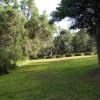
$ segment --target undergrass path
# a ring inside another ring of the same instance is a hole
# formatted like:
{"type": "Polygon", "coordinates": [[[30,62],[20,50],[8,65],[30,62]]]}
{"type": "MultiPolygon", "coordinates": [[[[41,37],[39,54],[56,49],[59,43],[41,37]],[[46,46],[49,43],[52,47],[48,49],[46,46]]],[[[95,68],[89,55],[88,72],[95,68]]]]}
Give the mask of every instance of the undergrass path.
{"type": "Polygon", "coordinates": [[[96,83],[93,78],[89,76],[89,73],[95,69],[97,68],[97,61],[95,57],[89,57],[87,58],[82,58],[65,60],[50,62],[29,62],[25,65],[21,66],[7,75],[3,76],[0,77],[0,100],[100,100],[100,84],[96,83]]]}

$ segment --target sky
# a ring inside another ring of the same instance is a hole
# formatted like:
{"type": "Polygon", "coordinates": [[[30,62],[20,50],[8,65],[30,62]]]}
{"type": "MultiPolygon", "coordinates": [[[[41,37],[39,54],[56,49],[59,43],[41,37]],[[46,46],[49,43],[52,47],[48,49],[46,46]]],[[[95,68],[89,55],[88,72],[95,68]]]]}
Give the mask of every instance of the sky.
{"type": "MultiPolygon", "coordinates": [[[[43,11],[46,11],[48,16],[50,16],[51,12],[56,10],[56,8],[61,1],[62,0],[35,0],[35,3],[39,10],[39,12],[41,15],[43,11]]],[[[56,23],[56,25],[61,27],[64,28],[68,28],[70,24],[70,21],[66,20],[64,20],[58,23],[56,23]]]]}
{"type": "Polygon", "coordinates": [[[59,4],[61,0],[35,0],[36,6],[38,7],[40,14],[45,10],[47,13],[48,14],[49,14],[56,9],[57,5],[59,4]]]}
{"type": "MultiPolygon", "coordinates": [[[[42,14],[44,10],[45,11],[46,11],[47,14],[50,19],[50,14],[53,12],[51,11],[55,11],[57,6],[58,6],[59,3],[60,5],[61,0],[34,0],[36,5],[38,9],[40,14],[42,14]]],[[[62,28],[67,29],[70,27],[71,21],[67,20],[69,19],[64,19],[64,20],[58,23],[56,23],[57,27],[61,26],[60,27],[62,28]]],[[[21,0],[17,0],[19,1],[21,0]]]]}

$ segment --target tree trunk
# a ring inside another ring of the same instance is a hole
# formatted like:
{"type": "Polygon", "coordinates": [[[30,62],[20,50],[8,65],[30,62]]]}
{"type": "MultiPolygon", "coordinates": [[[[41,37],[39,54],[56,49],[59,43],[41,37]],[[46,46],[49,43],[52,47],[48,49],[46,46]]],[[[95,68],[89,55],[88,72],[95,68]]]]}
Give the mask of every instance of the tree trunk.
{"type": "Polygon", "coordinates": [[[100,68],[100,35],[97,35],[96,38],[96,44],[97,50],[98,62],[100,68]]]}

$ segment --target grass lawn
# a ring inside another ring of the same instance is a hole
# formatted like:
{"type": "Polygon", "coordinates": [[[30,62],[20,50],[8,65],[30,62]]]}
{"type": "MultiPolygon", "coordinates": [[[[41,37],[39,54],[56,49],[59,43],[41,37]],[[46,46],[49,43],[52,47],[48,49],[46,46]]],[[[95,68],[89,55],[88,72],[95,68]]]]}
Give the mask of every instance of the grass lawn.
{"type": "MultiPolygon", "coordinates": [[[[46,62],[32,62],[25,65],[21,66],[10,73],[11,74],[5,75],[0,77],[0,100],[100,100],[100,84],[95,81],[94,77],[92,77],[88,74],[95,69],[96,69],[97,63],[97,61],[95,57],[90,57],[88,58],[82,58],[76,59],[70,60],[72,59],[62,61],[46,62]]],[[[100,77],[98,77],[99,78],[100,80],[100,77]]]]}

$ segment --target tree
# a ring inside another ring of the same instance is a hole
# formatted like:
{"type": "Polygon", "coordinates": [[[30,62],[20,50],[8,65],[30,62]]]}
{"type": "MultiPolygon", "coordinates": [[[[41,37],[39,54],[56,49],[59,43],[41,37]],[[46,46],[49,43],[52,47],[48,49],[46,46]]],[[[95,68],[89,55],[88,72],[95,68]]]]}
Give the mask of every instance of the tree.
{"type": "Polygon", "coordinates": [[[64,29],[63,29],[58,33],[61,34],[57,36],[54,40],[54,46],[57,54],[62,55],[67,53],[71,53],[72,51],[71,40],[72,42],[72,34],[68,31],[64,29]]]}
{"type": "Polygon", "coordinates": [[[89,36],[87,32],[83,29],[82,28],[79,32],[75,33],[75,35],[73,37],[72,42],[73,52],[76,53],[80,53],[91,52],[95,52],[96,54],[95,49],[95,43],[94,38],[89,36]]]}
{"type": "Polygon", "coordinates": [[[42,15],[39,17],[40,23],[40,32],[38,34],[40,38],[41,43],[41,47],[44,48],[48,46],[49,48],[50,46],[52,43],[51,44],[52,40],[53,36],[52,38],[54,31],[55,33],[56,27],[54,24],[52,25],[49,24],[48,15],[47,17],[45,10],[42,15]]]}
{"type": "Polygon", "coordinates": [[[92,52],[96,54],[97,53],[96,49],[96,45],[95,41],[93,37],[89,36],[89,39],[87,45],[87,52],[92,52]]]}
{"type": "Polygon", "coordinates": [[[78,29],[85,28],[89,34],[93,36],[95,38],[97,47],[98,61],[100,67],[100,22],[99,24],[100,20],[100,1],[96,0],[62,0],[59,6],[56,11],[52,13],[52,16],[53,18],[51,22],[54,21],[59,21],[65,18],[66,17],[68,17],[72,19],[73,21],[71,28],[75,29],[78,28],[78,29]]]}
{"type": "Polygon", "coordinates": [[[30,15],[38,16],[39,14],[37,7],[35,5],[34,0],[28,0],[27,3],[28,8],[30,13],[32,14],[30,15]]]}
{"type": "Polygon", "coordinates": [[[55,29],[55,25],[50,25],[49,22],[48,18],[45,12],[43,12],[43,14],[39,16],[32,16],[32,18],[26,23],[25,27],[28,31],[30,40],[33,41],[33,44],[31,43],[32,48],[34,48],[31,50],[35,52],[30,54],[34,55],[32,54],[36,55],[44,49],[48,47],[47,46],[49,47],[52,43],[51,44],[52,40],[52,35],[55,29]]]}
{"type": "Polygon", "coordinates": [[[20,5],[19,5],[18,1],[15,0],[13,6],[14,9],[19,9],[20,5]]]}
{"type": "Polygon", "coordinates": [[[86,31],[83,29],[80,30],[80,31],[75,34],[72,41],[73,51],[75,53],[81,53],[90,52],[86,50],[89,48],[87,48],[89,39],[90,38],[86,31]]]}
{"type": "Polygon", "coordinates": [[[5,72],[9,71],[7,70],[9,66],[9,65],[14,64],[15,64],[17,60],[21,58],[23,52],[22,49],[24,41],[26,31],[24,27],[25,22],[25,18],[20,14],[22,13],[18,13],[20,12],[14,9],[6,9],[5,11],[5,9],[1,11],[0,14],[0,59],[1,57],[0,62],[0,70],[3,69],[5,69],[1,71],[5,72]]]}
{"type": "Polygon", "coordinates": [[[34,0],[21,0],[21,9],[25,16],[29,19],[34,15],[34,16],[38,16],[39,15],[37,7],[35,5],[34,0]]]}

